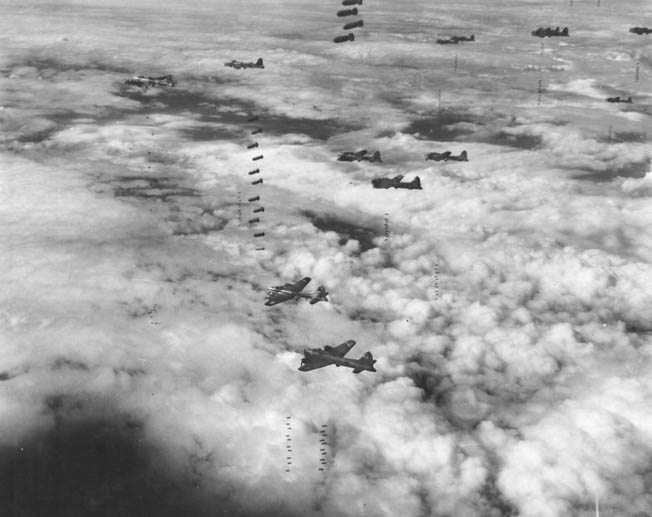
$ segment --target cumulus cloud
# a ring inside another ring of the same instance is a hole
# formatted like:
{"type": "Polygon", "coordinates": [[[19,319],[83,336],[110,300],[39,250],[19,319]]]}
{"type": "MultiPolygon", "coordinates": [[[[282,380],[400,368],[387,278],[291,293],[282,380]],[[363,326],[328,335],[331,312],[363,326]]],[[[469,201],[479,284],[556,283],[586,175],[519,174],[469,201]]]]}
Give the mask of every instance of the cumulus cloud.
{"type": "MultiPolygon", "coordinates": [[[[132,4],[76,1],[51,9],[15,4],[3,24],[0,69],[3,180],[0,186],[1,257],[0,474],[4,485],[25,488],[19,500],[0,492],[18,513],[70,494],[61,511],[192,512],[196,515],[290,515],[589,516],[597,497],[603,512],[639,517],[650,513],[648,420],[652,235],[649,228],[650,124],[644,84],[622,78],[632,56],[648,64],[649,44],[631,37],[625,54],[615,31],[593,38],[591,30],[604,30],[603,10],[563,11],[577,22],[569,42],[545,41],[543,52],[530,35],[532,2],[487,11],[483,2],[405,8],[386,0],[364,7],[365,28],[351,45],[330,44],[340,22],[330,6],[260,0],[246,7],[230,2],[132,4]],[[306,373],[296,371],[304,348],[337,344],[355,339],[352,358],[370,350],[377,360],[375,373],[329,367],[306,373]],[[265,287],[306,276],[329,290],[329,303],[263,306],[265,287]],[[177,87],[140,92],[123,84],[134,73],[175,75],[177,87]],[[371,178],[400,175],[421,177],[423,191],[372,190],[371,178]],[[383,164],[337,162],[338,151],[364,149],[382,151],[383,164]],[[433,26],[439,36],[475,32],[477,43],[451,48],[434,46],[433,26]],[[425,162],[426,151],[468,151],[470,162],[425,162]],[[265,71],[225,69],[223,61],[260,57],[265,58],[265,71]],[[45,471],[44,499],[34,499],[25,480],[36,470],[45,471]],[[611,106],[602,97],[623,89],[637,99],[632,106],[611,106]],[[545,89],[537,103],[537,72],[545,89]],[[76,461],[75,443],[85,451],[76,461]]],[[[626,28],[628,11],[649,8],[631,0],[622,12],[610,11],[610,23],[626,28]]],[[[536,5],[545,20],[558,19],[557,7],[536,5]]]]}

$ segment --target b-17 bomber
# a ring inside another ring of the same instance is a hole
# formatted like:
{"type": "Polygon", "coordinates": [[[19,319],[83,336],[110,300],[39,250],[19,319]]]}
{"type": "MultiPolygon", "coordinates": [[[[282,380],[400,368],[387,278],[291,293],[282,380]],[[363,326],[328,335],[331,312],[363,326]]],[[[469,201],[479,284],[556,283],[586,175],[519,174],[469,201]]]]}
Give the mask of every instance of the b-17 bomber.
{"type": "Polygon", "coordinates": [[[372,180],[372,184],[373,188],[382,189],[396,188],[411,189],[415,189],[422,190],[420,179],[417,175],[411,182],[402,182],[404,175],[398,175],[392,178],[377,178],[372,180]]]}
{"type": "Polygon", "coordinates": [[[241,61],[233,60],[224,64],[224,66],[229,67],[236,69],[242,69],[253,68],[264,69],[263,58],[258,58],[256,62],[245,62],[241,61]]]}
{"type": "Polygon", "coordinates": [[[347,16],[356,15],[358,14],[358,10],[357,8],[353,8],[351,9],[347,9],[338,11],[337,14],[338,17],[343,17],[347,16]]]}
{"type": "Polygon", "coordinates": [[[441,44],[459,44],[460,42],[464,42],[466,41],[471,42],[475,42],[475,37],[473,33],[470,37],[460,36],[453,36],[447,39],[438,39],[437,38],[436,43],[441,44]]]}
{"type": "Polygon", "coordinates": [[[610,97],[606,98],[606,101],[610,103],[628,103],[632,104],[632,97],[630,96],[626,99],[622,98],[619,96],[615,97],[610,97]]]}
{"type": "Polygon", "coordinates": [[[645,27],[640,27],[636,26],[638,27],[633,27],[629,29],[629,32],[632,33],[640,35],[648,35],[652,33],[652,29],[645,27]]]}
{"type": "Polygon", "coordinates": [[[353,359],[344,357],[356,343],[354,340],[349,340],[335,347],[326,346],[322,349],[305,349],[299,370],[305,372],[331,365],[348,367],[353,369],[353,374],[358,374],[364,371],[376,372],[374,365],[376,361],[370,352],[367,352],[358,359],[353,359]]]}
{"type": "Polygon", "coordinates": [[[451,160],[456,161],[468,161],[468,158],[466,150],[463,150],[458,156],[454,156],[450,151],[446,151],[442,153],[434,152],[427,153],[425,156],[426,161],[430,160],[437,161],[447,161],[451,160]]]}
{"type": "Polygon", "coordinates": [[[328,293],[322,285],[318,286],[316,291],[309,293],[302,292],[306,285],[311,281],[311,277],[305,277],[294,283],[287,283],[280,286],[270,286],[266,295],[265,306],[271,306],[294,299],[297,300],[304,298],[309,299],[311,306],[321,301],[328,301],[327,297],[328,293]]]}
{"type": "Polygon", "coordinates": [[[562,29],[561,30],[559,26],[554,29],[550,27],[544,28],[541,27],[531,32],[532,36],[541,37],[541,38],[548,37],[569,37],[569,30],[567,26],[562,29]]]}
{"type": "Polygon", "coordinates": [[[135,76],[125,82],[126,85],[132,86],[136,86],[142,88],[146,90],[150,87],[165,87],[170,86],[174,87],[176,83],[171,75],[167,75],[165,76],[155,77],[135,76]]]}
{"type": "Polygon", "coordinates": [[[338,157],[338,161],[345,161],[350,162],[357,161],[382,162],[381,156],[379,151],[375,151],[373,154],[369,155],[367,154],[367,150],[364,149],[356,152],[351,151],[347,151],[340,153],[338,157]]]}

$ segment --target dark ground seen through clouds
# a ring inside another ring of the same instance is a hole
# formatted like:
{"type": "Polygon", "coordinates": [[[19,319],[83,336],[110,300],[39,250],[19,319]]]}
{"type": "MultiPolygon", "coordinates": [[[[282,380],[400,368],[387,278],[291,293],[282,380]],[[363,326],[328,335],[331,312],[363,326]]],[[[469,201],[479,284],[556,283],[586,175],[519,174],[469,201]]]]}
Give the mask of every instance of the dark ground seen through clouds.
{"type": "MultiPolygon", "coordinates": [[[[179,130],[188,140],[198,141],[230,140],[250,135],[242,129],[253,114],[258,115],[264,123],[264,132],[277,136],[293,133],[302,134],[317,140],[326,140],[338,134],[359,129],[363,127],[334,119],[323,119],[297,118],[270,113],[252,101],[232,97],[217,98],[196,89],[203,84],[214,86],[215,78],[206,83],[206,78],[175,77],[178,84],[174,87],[155,87],[145,91],[137,87],[121,84],[113,91],[114,95],[139,102],[142,109],[101,107],[99,113],[82,113],[70,109],[54,108],[49,112],[45,110],[43,117],[54,123],[54,127],[19,136],[18,141],[40,143],[56,132],[69,126],[75,119],[92,117],[98,123],[123,120],[127,117],[139,114],[150,115],[154,113],[181,116],[186,112],[201,124],[179,130]]],[[[74,72],[79,74],[89,71],[111,72],[112,74],[129,75],[130,70],[101,63],[67,64],[51,59],[31,57],[4,67],[1,72],[8,77],[16,67],[35,67],[38,76],[46,80],[55,80],[58,73],[74,72]]],[[[229,82],[224,79],[219,79],[218,84],[229,82]]]]}
{"type": "MultiPolygon", "coordinates": [[[[317,120],[284,116],[268,113],[252,102],[231,98],[217,99],[199,92],[184,90],[182,83],[174,87],[161,89],[154,92],[150,90],[146,92],[123,85],[116,94],[140,102],[145,110],[151,106],[154,112],[168,114],[181,114],[185,112],[196,113],[199,121],[208,124],[215,123],[228,124],[239,128],[252,124],[247,121],[253,115],[259,116],[258,124],[264,127],[264,133],[277,136],[292,133],[304,134],[317,140],[326,140],[340,133],[358,129],[362,127],[349,125],[334,119],[317,120]],[[219,111],[219,107],[238,108],[235,112],[219,111]]],[[[222,138],[227,139],[250,134],[235,128],[231,131],[218,127],[208,125],[182,130],[183,134],[192,140],[207,141],[222,138]]]]}
{"type": "Polygon", "coordinates": [[[575,11],[531,0],[398,3],[378,0],[364,6],[365,27],[352,45],[332,46],[336,9],[289,0],[254,2],[245,9],[236,0],[151,1],[148,7],[84,0],[65,3],[0,0],[20,13],[0,36],[12,57],[1,57],[2,117],[11,123],[4,143],[9,172],[0,180],[14,269],[5,274],[6,306],[0,309],[0,325],[12,334],[0,375],[8,430],[31,410],[26,434],[7,437],[0,453],[0,517],[94,517],[251,516],[394,517],[591,517],[594,490],[604,497],[603,515],[649,515],[649,321],[649,218],[646,150],[650,110],[642,91],[649,74],[649,37],[634,39],[618,32],[633,15],[643,19],[642,2],[575,2],[575,11]],[[235,227],[236,197],[248,199],[243,150],[262,126],[261,147],[280,173],[266,171],[265,207],[266,253],[256,253],[246,225],[235,227]],[[301,348],[312,342],[322,346],[338,333],[359,341],[357,357],[369,348],[382,366],[376,375],[353,375],[330,366],[305,376],[296,370],[301,348]],[[297,446],[291,478],[278,470],[276,419],[292,412],[295,442],[308,441],[325,420],[339,435],[329,442],[328,464],[319,475],[300,465],[315,460],[297,446]],[[370,189],[368,177],[424,174],[424,151],[460,151],[468,146],[471,163],[432,168],[419,198],[370,189]],[[339,285],[330,304],[287,303],[268,309],[262,305],[266,286],[306,275],[339,285]],[[529,30],[572,14],[571,40],[545,42],[549,59],[541,56],[529,30]],[[535,109],[537,75],[523,71],[532,59],[564,61],[563,72],[548,74],[544,106],[535,109]],[[341,165],[333,157],[332,147],[381,150],[385,163],[341,165]],[[454,75],[450,49],[434,45],[434,38],[476,32],[477,43],[456,47],[463,68],[454,75]],[[123,84],[134,73],[175,76],[177,87],[143,90],[123,84]],[[260,74],[222,73],[224,60],[269,55],[260,74]],[[612,107],[599,97],[608,91],[634,95],[635,105],[612,107]],[[641,84],[629,79],[635,53],[641,54],[641,84]],[[442,295],[430,298],[435,277],[441,264],[442,295]],[[391,223],[393,242],[384,243],[383,212],[391,223]],[[86,314],[103,320],[85,334],[86,314]],[[625,368],[624,355],[640,369],[638,376],[625,368]],[[328,26],[326,40],[307,27],[328,26]],[[437,87],[448,93],[437,112],[437,87]],[[608,422],[596,434],[593,420],[608,422]]]}
{"type": "Polygon", "coordinates": [[[404,131],[421,139],[448,142],[474,142],[500,145],[519,149],[534,150],[542,146],[542,138],[536,135],[512,134],[501,128],[511,128],[519,126],[507,117],[492,117],[488,115],[480,116],[461,110],[444,109],[413,121],[404,131]],[[473,128],[455,127],[456,124],[473,125],[473,128]]]}
{"type": "Polygon", "coordinates": [[[339,244],[344,245],[350,240],[357,240],[360,244],[360,251],[364,252],[377,247],[373,240],[382,235],[380,227],[379,229],[354,223],[348,220],[332,214],[318,214],[309,210],[303,210],[299,214],[309,219],[312,224],[318,229],[325,232],[330,231],[337,233],[340,237],[339,244]]]}
{"type": "Polygon", "coordinates": [[[136,417],[119,412],[105,400],[97,400],[62,395],[49,397],[44,404],[43,411],[52,422],[44,429],[20,438],[14,446],[4,446],[0,451],[0,505],[3,514],[9,517],[44,515],[55,517],[78,517],[143,516],[178,517],[184,515],[201,517],[226,516],[242,517],[272,515],[282,515],[283,510],[279,508],[258,512],[244,512],[225,497],[216,496],[201,475],[191,464],[198,458],[188,457],[188,468],[176,469],[167,464],[164,450],[147,440],[143,422],[136,417]]]}

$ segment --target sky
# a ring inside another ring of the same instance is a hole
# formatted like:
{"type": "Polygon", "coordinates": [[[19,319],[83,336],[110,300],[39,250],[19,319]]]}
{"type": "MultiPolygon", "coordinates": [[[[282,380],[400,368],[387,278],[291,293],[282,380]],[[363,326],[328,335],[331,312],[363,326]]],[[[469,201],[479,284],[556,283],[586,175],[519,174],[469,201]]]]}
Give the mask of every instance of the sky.
{"type": "Polygon", "coordinates": [[[253,1],[0,1],[0,412],[0,504],[17,515],[90,516],[133,515],[533,517],[594,516],[598,500],[602,516],[652,517],[652,324],[648,313],[652,300],[651,36],[631,35],[628,28],[652,23],[652,5],[641,0],[510,1],[400,2],[365,0],[356,18],[365,20],[352,42],[334,44],[333,37],[343,34],[340,2],[253,1]],[[376,371],[353,375],[347,367],[297,371],[304,349],[335,346],[351,338],[357,343],[348,355],[374,354],[376,371]],[[329,291],[329,301],[312,305],[302,301],[264,307],[266,288],[308,277],[329,291]],[[372,190],[371,179],[419,176],[424,190],[372,190]],[[124,82],[134,75],[173,75],[177,85],[143,91],[124,82]],[[383,163],[337,161],[338,152],[379,149],[383,163]],[[426,162],[426,152],[468,152],[469,162],[426,162]],[[534,38],[529,32],[546,26],[569,26],[570,38],[534,38]],[[253,61],[262,56],[266,68],[237,70],[223,66],[230,59],[253,61]],[[437,46],[436,39],[472,33],[476,42],[437,46]],[[608,96],[633,97],[633,104],[607,104],[608,96]]]}

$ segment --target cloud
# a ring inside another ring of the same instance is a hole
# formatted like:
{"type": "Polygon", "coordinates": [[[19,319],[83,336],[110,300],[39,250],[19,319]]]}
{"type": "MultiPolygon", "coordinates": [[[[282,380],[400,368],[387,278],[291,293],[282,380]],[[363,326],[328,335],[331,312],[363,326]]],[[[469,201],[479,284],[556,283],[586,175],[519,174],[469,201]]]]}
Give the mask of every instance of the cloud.
{"type": "MultiPolygon", "coordinates": [[[[623,76],[624,56],[608,38],[593,39],[589,30],[604,28],[602,12],[582,11],[584,27],[567,43],[532,41],[523,4],[488,11],[482,1],[435,7],[418,3],[409,10],[385,0],[364,10],[365,28],[354,44],[336,47],[330,43],[339,23],[325,3],[307,11],[299,2],[157,4],[156,8],[76,2],[50,9],[17,7],[2,23],[3,33],[13,40],[1,57],[3,182],[0,188],[2,291],[0,297],[2,450],[0,474],[21,484],[35,468],[47,473],[46,499],[60,477],[71,511],[164,512],[183,508],[204,516],[220,508],[232,515],[520,515],[537,516],[592,515],[596,495],[604,512],[641,517],[649,512],[649,320],[652,235],[648,223],[649,120],[644,93],[623,76]],[[351,358],[370,351],[377,360],[377,373],[330,367],[307,373],[296,371],[304,348],[337,344],[356,339],[351,358]],[[307,276],[329,291],[329,303],[291,302],[271,308],[263,306],[264,288],[307,276]],[[123,86],[133,73],[173,73],[177,87],[140,92],[123,86]],[[398,174],[421,177],[424,191],[376,191],[370,179],[398,174]],[[433,25],[440,32],[476,32],[476,44],[433,49],[433,25]],[[383,164],[337,162],[337,152],[364,148],[381,151],[383,164]],[[470,162],[426,163],[426,151],[468,150],[470,162]],[[627,108],[606,105],[604,92],[626,90],[642,100],[627,108]],[[265,57],[266,70],[231,71],[223,61],[265,57]],[[252,128],[262,127],[255,139],[264,158],[252,166],[252,128]],[[537,105],[537,77],[524,69],[543,74],[544,96],[537,105]],[[254,166],[264,183],[251,185],[254,166]],[[138,504],[129,487],[144,496],[138,504]]],[[[626,27],[632,1],[611,22],[626,27]]],[[[32,492],[26,481],[20,494],[27,513],[32,492]]]]}

